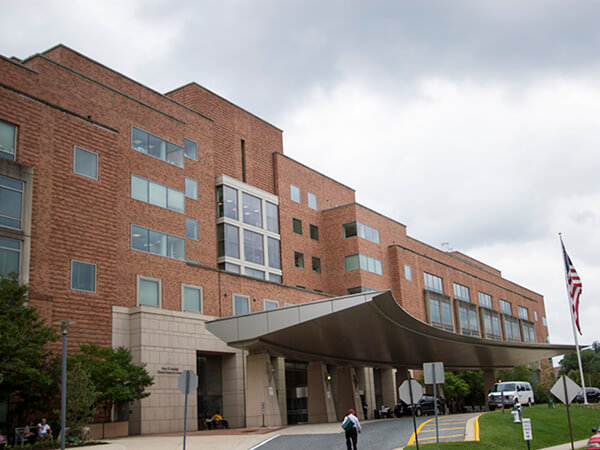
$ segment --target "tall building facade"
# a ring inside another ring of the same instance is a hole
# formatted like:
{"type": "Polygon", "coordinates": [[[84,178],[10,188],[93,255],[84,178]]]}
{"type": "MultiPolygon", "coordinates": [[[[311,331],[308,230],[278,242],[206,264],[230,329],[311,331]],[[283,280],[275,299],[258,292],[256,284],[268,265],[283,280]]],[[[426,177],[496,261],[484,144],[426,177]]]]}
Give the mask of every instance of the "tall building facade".
{"type": "MultiPolygon", "coordinates": [[[[192,401],[191,427],[202,426],[203,415],[219,409],[236,427],[257,424],[247,415],[246,353],[231,347],[206,330],[205,323],[216,318],[255,312],[374,290],[390,290],[400,306],[418,319],[442,330],[489,340],[532,343],[544,343],[548,335],[543,296],[503,278],[500,271],[457,251],[442,251],[408,236],[405,225],[356,203],[354,190],[284,155],[281,130],[193,82],[163,95],[62,45],[25,59],[0,58],[0,275],[16,272],[30,287],[29,301],[48,321],[75,320],[69,332],[69,352],[86,342],[130,348],[137,362],[145,363],[155,380],[150,396],[130,408],[129,433],[148,433],[180,430],[183,400],[177,389],[177,374],[188,368],[199,372],[199,391],[192,401]]],[[[281,424],[308,421],[306,384],[306,362],[267,357],[266,363],[276,378],[281,424]]],[[[396,392],[384,383],[392,376],[389,368],[367,368],[356,375],[365,403],[394,402],[396,392]]]]}

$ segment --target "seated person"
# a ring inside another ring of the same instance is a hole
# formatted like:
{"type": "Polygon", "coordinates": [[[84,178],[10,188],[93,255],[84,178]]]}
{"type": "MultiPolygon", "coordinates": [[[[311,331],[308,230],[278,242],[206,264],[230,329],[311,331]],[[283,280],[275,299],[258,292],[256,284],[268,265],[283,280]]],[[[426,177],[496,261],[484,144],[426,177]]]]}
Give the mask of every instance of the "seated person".
{"type": "Polygon", "coordinates": [[[41,423],[38,423],[37,427],[38,435],[39,439],[43,441],[52,440],[52,432],[50,427],[47,423],[45,418],[41,418],[41,423]]]}
{"type": "Polygon", "coordinates": [[[36,429],[33,424],[33,421],[29,420],[28,420],[27,424],[24,429],[23,434],[23,436],[27,443],[33,444],[36,440],[36,433],[35,431],[36,429]]]}
{"type": "Polygon", "coordinates": [[[210,430],[212,427],[212,421],[211,416],[207,413],[205,413],[204,418],[206,429],[210,430]]]}
{"type": "Polygon", "coordinates": [[[213,427],[215,430],[220,422],[222,424],[224,428],[228,428],[228,421],[223,418],[219,413],[219,411],[216,411],[211,418],[213,427]]]}

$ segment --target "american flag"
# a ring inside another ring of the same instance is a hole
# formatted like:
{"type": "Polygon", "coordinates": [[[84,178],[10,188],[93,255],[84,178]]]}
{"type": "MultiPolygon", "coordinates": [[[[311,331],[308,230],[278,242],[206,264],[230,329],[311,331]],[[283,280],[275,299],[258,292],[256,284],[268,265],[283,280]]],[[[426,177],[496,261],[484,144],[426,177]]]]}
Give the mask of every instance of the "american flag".
{"type": "Polygon", "coordinates": [[[581,332],[579,321],[579,313],[578,315],[580,297],[582,292],[582,285],[581,280],[574,267],[566,251],[561,236],[561,245],[562,247],[565,265],[565,270],[567,289],[569,295],[570,305],[572,312],[573,319],[575,322],[579,334],[583,334],[581,332]]]}

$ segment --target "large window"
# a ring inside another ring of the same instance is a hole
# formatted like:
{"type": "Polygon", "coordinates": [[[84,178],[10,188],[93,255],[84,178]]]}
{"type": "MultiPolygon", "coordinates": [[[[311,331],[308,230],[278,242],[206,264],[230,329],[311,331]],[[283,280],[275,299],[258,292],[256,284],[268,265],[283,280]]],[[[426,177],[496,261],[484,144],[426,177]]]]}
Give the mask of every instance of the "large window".
{"type": "Polygon", "coordinates": [[[146,277],[138,276],[138,305],[146,305],[160,307],[161,297],[161,284],[160,280],[146,277]]]}
{"type": "Polygon", "coordinates": [[[366,239],[377,244],[381,243],[380,242],[380,238],[379,231],[372,227],[366,225],[359,222],[352,222],[343,225],[343,237],[348,238],[356,236],[366,239]]]}
{"type": "Polygon", "coordinates": [[[249,297],[247,296],[237,294],[233,294],[233,311],[234,315],[238,315],[245,314],[249,313],[250,309],[249,308],[249,297]]]}
{"type": "Polygon", "coordinates": [[[524,307],[520,306],[518,306],[518,310],[519,318],[525,320],[529,320],[528,311],[528,309],[524,307]]]}
{"type": "Polygon", "coordinates": [[[158,255],[181,260],[185,260],[185,239],[154,230],[144,228],[136,225],[131,225],[131,244],[133,249],[158,255]]]}
{"type": "Polygon", "coordinates": [[[261,265],[264,265],[264,258],[263,235],[249,230],[244,230],[244,255],[245,261],[261,265]]]}
{"type": "Polygon", "coordinates": [[[461,334],[469,336],[479,336],[479,323],[477,313],[477,307],[467,301],[461,300],[455,300],[458,324],[461,334]]]}
{"type": "Polygon", "coordinates": [[[308,192],[307,195],[307,199],[309,208],[316,210],[318,210],[317,196],[314,194],[310,192],[308,192]]]}
{"type": "Polygon", "coordinates": [[[533,343],[537,342],[536,341],[535,331],[534,326],[532,323],[522,322],[523,340],[524,342],[533,343]]]}
{"type": "Polygon", "coordinates": [[[503,316],[505,336],[506,340],[517,341],[521,340],[520,336],[518,320],[515,318],[505,316],[503,316]]]}
{"type": "Polygon", "coordinates": [[[480,309],[483,320],[485,336],[487,339],[500,340],[502,339],[500,321],[500,317],[498,312],[487,309],[480,309]]]}
{"type": "Polygon", "coordinates": [[[290,196],[292,201],[299,203],[301,203],[301,193],[300,188],[294,185],[290,184],[290,196]]]}
{"type": "Polygon", "coordinates": [[[198,240],[198,221],[188,218],[186,218],[186,238],[194,240],[198,240]]]}
{"type": "Polygon", "coordinates": [[[182,310],[185,311],[197,312],[202,313],[202,288],[196,286],[182,285],[182,310]]]}
{"type": "Polygon", "coordinates": [[[454,331],[451,307],[449,298],[441,298],[441,296],[428,296],[428,302],[430,322],[433,326],[444,329],[448,331],[454,331]]]}
{"type": "Polygon", "coordinates": [[[185,177],[185,196],[192,199],[197,200],[198,198],[198,184],[196,180],[185,177]]]}
{"type": "Polygon", "coordinates": [[[245,193],[242,193],[243,215],[243,223],[251,225],[262,229],[262,205],[261,199],[252,195],[245,193]]]}
{"type": "Polygon", "coordinates": [[[24,183],[18,180],[0,175],[0,226],[17,229],[21,229],[22,223],[23,193],[24,183]]]}
{"type": "Polygon", "coordinates": [[[96,265],[94,264],[73,260],[71,262],[71,289],[74,290],[90,292],[96,292],[96,265]]]}
{"type": "Polygon", "coordinates": [[[443,293],[443,281],[441,277],[424,272],[424,279],[425,289],[434,292],[443,293]]]}
{"type": "Polygon", "coordinates": [[[268,263],[269,267],[277,269],[281,269],[280,252],[280,241],[271,237],[267,237],[268,249],[268,263]]]}
{"type": "Polygon", "coordinates": [[[184,148],[156,136],[143,130],[133,127],[132,128],[132,132],[131,145],[132,149],[136,150],[179,167],[184,167],[184,148]]]}
{"type": "Polygon", "coordinates": [[[98,157],[97,153],[75,146],[74,149],[74,172],[81,175],[94,179],[98,179],[98,157]]]}
{"type": "Polygon", "coordinates": [[[238,202],[237,198],[238,192],[237,190],[228,186],[223,185],[217,187],[216,195],[217,199],[217,217],[226,217],[234,220],[238,220],[238,202]]]}
{"type": "Polygon", "coordinates": [[[185,213],[185,200],[183,192],[166,186],[143,178],[132,174],[131,179],[131,197],[135,199],[178,212],[185,213]]]}
{"type": "Polygon", "coordinates": [[[16,138],[16,126],[0,120],[0,157],[12,160],[15,160],[16,138]]]}
{"type": "Polygon", "coordinates": [[[239,228],[235,226],[226,223],[224,224],[219,224],[217,227],[218,257],[227,256],[234,258],[240,258],[239,239],[239,228]]]}
{"type": "Polygon", "coordinates": [[[21,247],[21,241],[2,237],[0,237],[0,275],[5,277],[12,273],[19,274],[20,253],[21,247]]]}
{"type": "Polygon", "coordinates": [[[468,287],[457,283],[453,283],[454,291],[454,295],[455,299],[458,299],[466,302],[470,302],[470,291],[468,287]]]}
{"type": "Polygon", "coordinates": [[[492,299],[491,295],[482,292],[478,292],[480,306],[487,308],[492,309],[492,299]]]}
{"type": "Polygon", "coordinates": [[[500,310],[503,314],[511,316],[512,314],[512,312],[511,303],[502,299],[499,299],[500,309],[500,310]]]}
{"type": "Polygon", "coordinates": [[[383,273],[382,266],[382,262],[379,260],[366,255],[360,254],[353,254],[345,257],[345,271],[359,270],[363,270],[380,275],[384,274],[383,273]]]}
{"type": "Polygon", "coordinates": [[[193,141],[186,138],[184,140],[184,149],[185,157],[189,158],[190,159],[197,160],[197,146],[196,142],[193,141]]]}

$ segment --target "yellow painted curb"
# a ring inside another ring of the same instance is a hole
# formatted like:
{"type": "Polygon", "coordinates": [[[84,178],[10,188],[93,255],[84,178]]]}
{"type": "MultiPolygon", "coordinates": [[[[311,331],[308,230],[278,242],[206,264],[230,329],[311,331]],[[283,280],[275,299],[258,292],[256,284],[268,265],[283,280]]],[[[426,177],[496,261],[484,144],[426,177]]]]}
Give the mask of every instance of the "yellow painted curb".
{"type": "Polygon", "coordinates": [[[408,445],[413,445],[416,436],[423,427],[428,423],[434,420],[435,419],[429,419],[421,424],[417,429],[415,433],[412,434],[410,439],[407,444],[408,445]]]}

